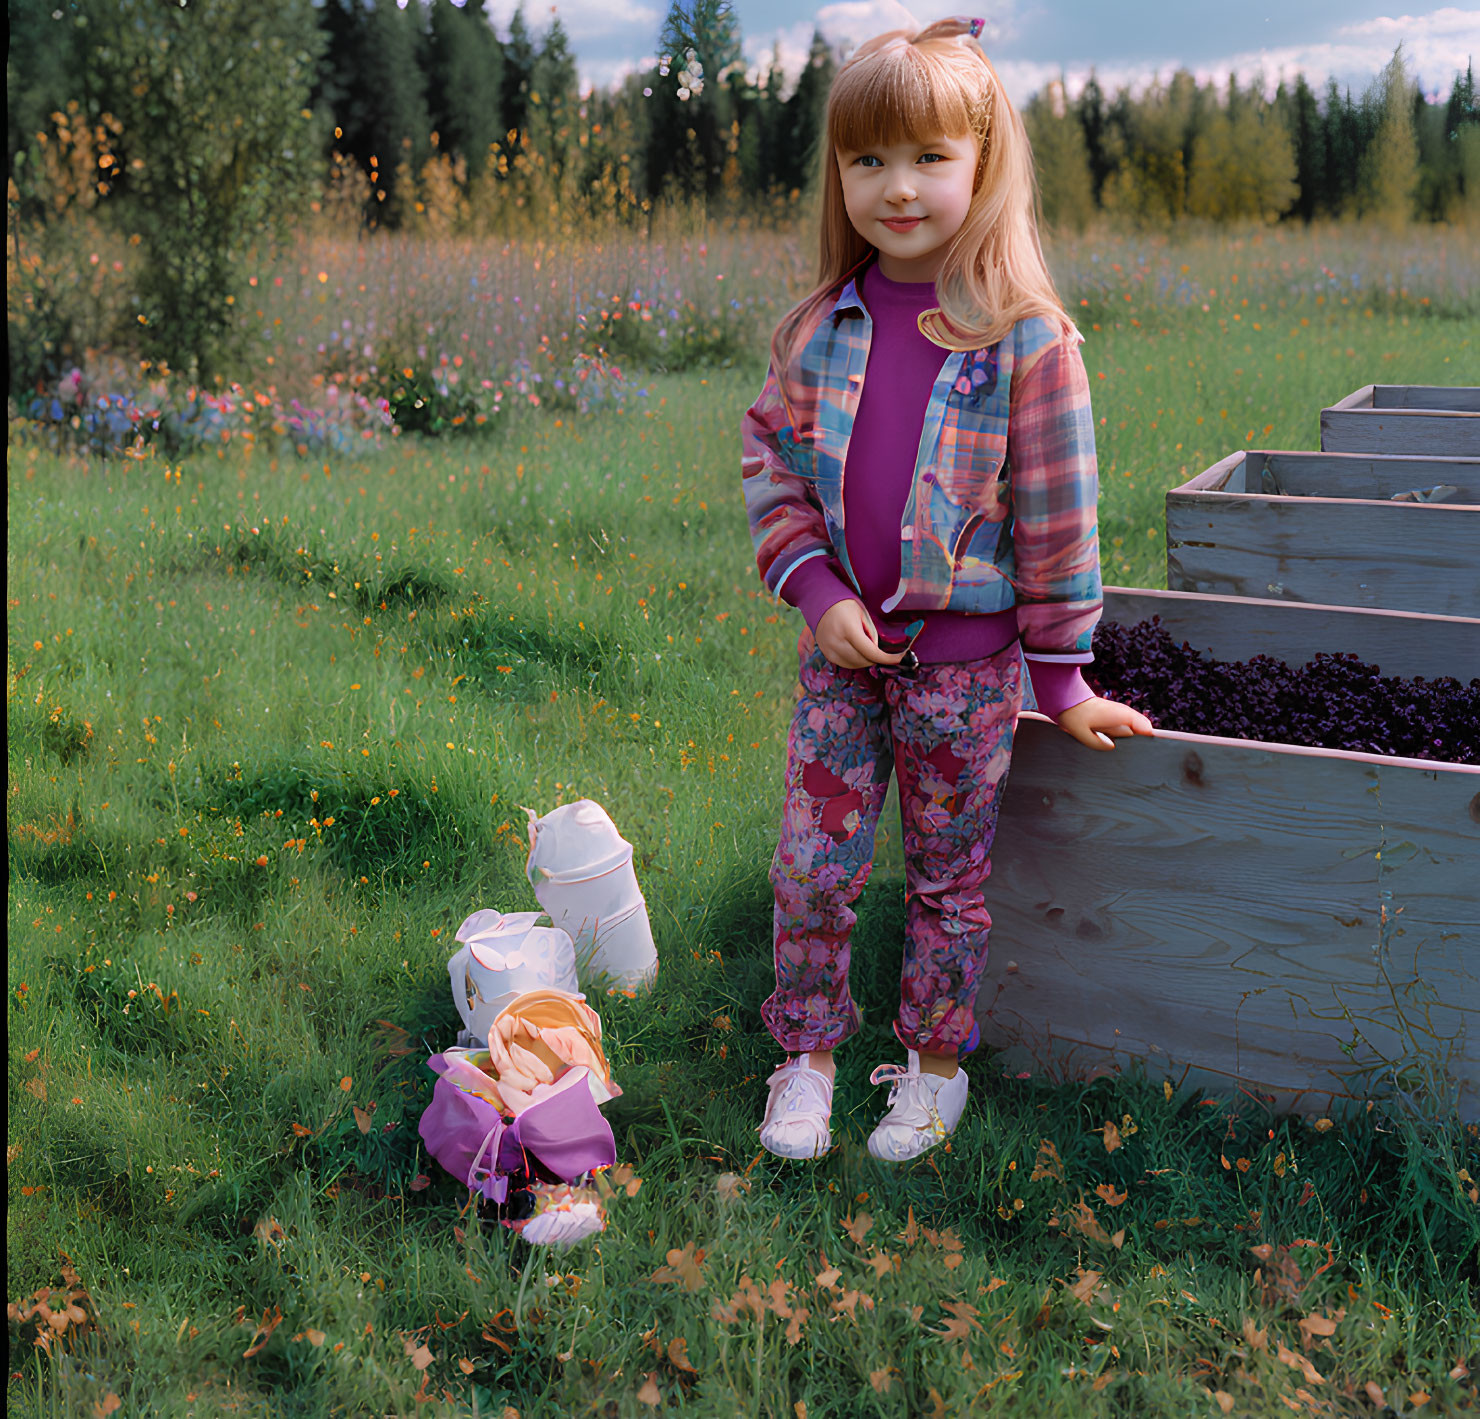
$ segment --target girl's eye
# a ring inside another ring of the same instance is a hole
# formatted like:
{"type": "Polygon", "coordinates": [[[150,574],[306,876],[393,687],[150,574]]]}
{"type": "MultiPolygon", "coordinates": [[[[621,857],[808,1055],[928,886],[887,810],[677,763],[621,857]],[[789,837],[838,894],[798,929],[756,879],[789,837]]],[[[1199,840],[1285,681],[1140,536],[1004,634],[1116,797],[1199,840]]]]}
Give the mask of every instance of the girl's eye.
{"type": "Polygon", "coordinates": [[[862,155],[856,161],[861,165],[868,166],[874,164],[880,164],[880,160],[876,157],[872,155],[862,155]]]}
{"type": "Polygon", "coordinates": [[[944,155],[937,153],[928,153],[922,155],[918,161],[922,162],[933,161],[944,161],[944,155]]]}

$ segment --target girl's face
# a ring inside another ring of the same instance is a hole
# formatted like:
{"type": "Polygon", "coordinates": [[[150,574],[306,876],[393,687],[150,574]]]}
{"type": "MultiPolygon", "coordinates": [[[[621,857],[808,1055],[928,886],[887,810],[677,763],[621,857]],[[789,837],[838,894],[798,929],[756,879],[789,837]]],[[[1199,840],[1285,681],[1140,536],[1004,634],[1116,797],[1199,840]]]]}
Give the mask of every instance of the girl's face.
{"type": "Polygon", "coordinates": [[[839,149],[836,154],[847,214],[858,233],[879,251],[878,268],[887,279],[909,282],[934,281],[953,238],[964,223],[971,202],[981,146],[973,134],[954,138],[936,137],[928,141],[873,147],[857,152],[839,149]]]}

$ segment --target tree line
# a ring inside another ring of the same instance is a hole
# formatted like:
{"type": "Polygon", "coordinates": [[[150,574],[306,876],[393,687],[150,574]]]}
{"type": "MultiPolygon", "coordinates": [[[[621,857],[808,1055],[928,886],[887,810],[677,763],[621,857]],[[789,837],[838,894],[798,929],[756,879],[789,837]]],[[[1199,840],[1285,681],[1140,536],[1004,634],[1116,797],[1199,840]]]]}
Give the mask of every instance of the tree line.
{"type": "MultiPolygon", "coordinates": [[[[211,37],[224,108],[247,103],[259,128],[263,103],[310,115],[287,163],[343,219],[389,228],[482,226],[497,211],[539,222],[642,214],[658,202],[699,203],[714,215],[778,208],[813,188],[827,91],[841,56],[817,33],[798,81],[787,84],[777,54],[759,77],[746,75],[738,22],[726,0],[674,0],[659,34],[660,64],[582,99],[567,33],[558,16],[537,36],[520,8],[502,35],[475,0],[226,0],[236,22],[211,37]],[[297,57],[294,94],[279,80],[251,97],[233,81],[232,30],[250,42],[254,10],[297,57]]],[[[1378,215],[1388,220],[1463,220],[1480,209],[1480,122],[1471,67],[1456,77],[1444,102],[1429,102],[1398,53],[1360,96],[1329,83],[1319,95],[1301,75],[1267,97],[1259,86],[1200,84],[1184,70],[1139,92],[1106,93],[1093,75],[1074,98],[1053,82],[1023,106],[1037,158],[1045,218],[1080,229],[1103,213],[1154,224],[1191,216],[1215,220],[1303,220],[1378,215]]],[[[130,19],[145,25],[145,0],[9,0],[8,133],[10,168],[71,100],[93,118],[130,107],[119,83],[129,81],[130,19]]],[[[189,148],[197,134],[175,131],[164,141],[189,148]]],[[[128,187],[128,168],[112,173],[114,189],[128,187]]],[[[125,128],[120,146],[149,141],[125,128]]],[[[304,184],[279,178],[278,185],[301,196],[304,184]]]]}
{"type": "MultiPolygon", "coordinates": [[[[519,9],[503,34],[471,0],[120,0],[8,0],[7,328],[12,388],[44,386],[78,350],[126,345],[194,371],[220,370],[234,358],[244,257],[311,229],[344,235],[375,228],[428,234],[557,236],[625,224],[641,231],[655,209],[783,223],[805,214],[817,185],[826,97],[842,56],[816,33],[799,77],[788,83],[776,53],[764,75],[746,73],[738,24],[727,0],[673,0],[660,30],[658,62],[610,90],[581,96],[568,36],[558,18],[536,35],[519,9]]],[[[1300,77],[1267,96],[1259,85],[1200,85],[1185,71],[1140,91],[1107,95],[1093,77],[1075,97],[1053,82],[1025,104],[1047,222],[1074,230],[1103,216],[1138,224],[1375,218],[1397,225],[1419,219],[1480,224],[1480,118],[1470,66],[1441,103],[1428,101],[1399,52],[1359,97],[1330,85],[1319,95],[1300,77]]]]}

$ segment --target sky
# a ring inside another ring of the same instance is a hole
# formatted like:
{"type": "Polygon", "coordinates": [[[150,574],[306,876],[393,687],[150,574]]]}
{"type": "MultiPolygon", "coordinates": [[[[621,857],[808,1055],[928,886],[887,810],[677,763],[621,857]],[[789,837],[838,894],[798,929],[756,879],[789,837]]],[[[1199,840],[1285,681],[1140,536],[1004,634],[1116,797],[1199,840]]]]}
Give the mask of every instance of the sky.
{"type": "MultiPolygon", "coordinates": [[[[1224,79],[1232,71],[1244,82],[1261,72],[1269,86],[1300,71],[1319,89],[1331,75],[1358,94],[1387,62],[1399,41],[1426,95],[1447,95],[1455,72],[1480,55],[1480,8],[1450,7],[1410,10],[1369,0],[1250,0],[1238,5],[1203,0],[959,0],[960,12],[947,0],[840,0],[819,4],[806,0],[732,0],[748,65],[755,74],[765,73],[778,46],[783,72],[794,82],[816,28],[831,42],[852,44],[889,29],[923,24],[956,12],[983,16],[989,22],[982,41],[1014,102],[1020,103],[1062,71],[1072,95],[1078,91],[1092,68],[1108,93],[1126,85],[1137,87],[1184,66],[1201,79],[1224,79]]],[[[581,89],[610,88],[631,71],[651,65],[668,0],[530,0],[524,0],[526,20],[537,33],[547,28],[552,8],[559,15],[577,59],[581,89]]],[[[518,0],[487,0],[486,7],[503,35],[518,0]]]]}

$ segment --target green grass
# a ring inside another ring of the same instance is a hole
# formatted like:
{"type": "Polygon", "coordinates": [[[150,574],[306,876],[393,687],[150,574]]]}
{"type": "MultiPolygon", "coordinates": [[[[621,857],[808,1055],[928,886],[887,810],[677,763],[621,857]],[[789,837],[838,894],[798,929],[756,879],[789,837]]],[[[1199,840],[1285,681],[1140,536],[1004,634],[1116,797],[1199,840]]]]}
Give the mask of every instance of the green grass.
{"type": "MultiPolygon", "coordinates": [[[[866,1073],[895,1052],[888,1027],[903,916],[897,833],[887,833],[855,938],[856,988],[868,1021],[840,1062],[836,1152],[814,1166],[758,1158],[754,1130],[776,1051],[757,1014],[771,983],[768,885],[798,623],[758,587],[737,488],[738,418],[760,384],[755,368],[653,378],[647,400],[577,421],[524,410],[487,444],[449,449],[406,442],[361,461],[278,461],[238,449],[184,461],[82,462],[16,443],[9,457],[9,1291],[17,1301],[75,1271],[90,1326],[41,1353],[32,1321],[11,1324],[9,1407],[21,1414],[86,1414],[113,1392],[127,1414],[638,1415],[662,1408],[697,1415],[1158,1415],[1245,1414],[1450,1414],[1475,1410],[1480,1140],[1456,1123],[1423,1129],[1374,1113],[1330,1126],[1270,1116],[1247,1098],[1186,1096],[1136,1076],[1056,1087],[971,1060],[972,1105],[950,1148],[902,1169],[875,1165],[862,1145],[882,1103],[866,1073]],[[453,1037],[444,966],[458,922],[475,908],[526,909],[524,812],[593,796],[634,842],[664,965],[652,996],[602,1002],[609,1056],[625,1094],[606,1109],[640,1189],[613,1198],[607,1233],[568,1254],[541,1252],[459,1213],[465,1195],[420,1152],[415,1123],[430,1091],[424,1056],[453,1037]],[[280,1311],[283,1319],[251,1357],[255,1325],[280,1311]],[[361,1134],[350,1108],[375,1104],[374,1130],[361,1134]]],[[[1101,439],[1103,564],[1107,583],[1163,585],[1162,495],[1235,447],[1315,448],[1317,410],[1366,382],[1455,383],[1473,362],[1480,320],[1411,303],[1278,305],[1260,306],[1081,308],[1101,439]]]]}

